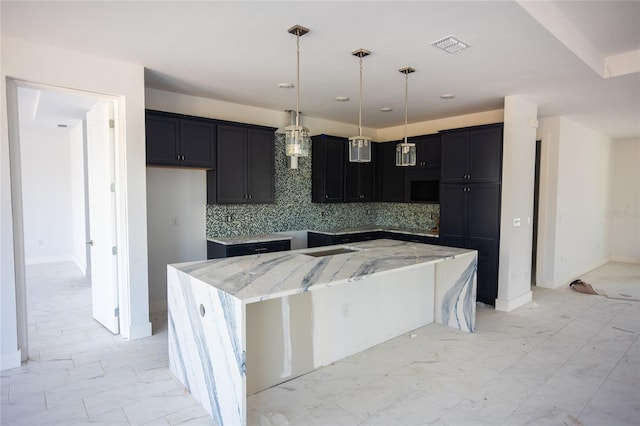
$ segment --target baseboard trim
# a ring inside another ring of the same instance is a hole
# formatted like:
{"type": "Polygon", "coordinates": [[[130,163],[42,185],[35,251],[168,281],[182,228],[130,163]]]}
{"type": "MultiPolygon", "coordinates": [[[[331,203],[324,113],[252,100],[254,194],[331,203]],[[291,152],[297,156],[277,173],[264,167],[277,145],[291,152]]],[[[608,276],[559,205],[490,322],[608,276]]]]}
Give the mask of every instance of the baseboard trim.
{"type": "Polygon", "coordinates": [[[21,367],[21,350],[19,349],[12,352],[0,354],[0,371],[3,371],[11,369],[21,367]]]}
{"type": "Polygon", "coordinates": [[[529,303],[533,300],[532,293],[533,292],[529,291],[524,294],[513,299],[507,300],[496,299],[495,308],[496,311],[510,312],[516,309],[529,303]]]}
{"type": "Polygon", "coordinates": [[[539,287],[554,289],[566,286],[572,281],[578,277],[587,273],[612,261],[612,258],[605,258],[597,261],[589,265],[582,268],[576,272],[571,272],[567,274],[563,277],[559,279],[552,282],[542,281],[544,282],[538,282],[535,284],[539,287]]]}
{"type": "Polygon", "coordinates": [[[147,322],[147,323],[129,327],[128,340],[134,340],[142,338],[152,336],[152,326],[151,322],[147,322]]]}
{"type": "Polygon", "coordinates": [[[640,264],[640,258],[629,257],[619,256],[612,256],[611,258],[611,262],[629,263],[632,264],[640,264]]]}

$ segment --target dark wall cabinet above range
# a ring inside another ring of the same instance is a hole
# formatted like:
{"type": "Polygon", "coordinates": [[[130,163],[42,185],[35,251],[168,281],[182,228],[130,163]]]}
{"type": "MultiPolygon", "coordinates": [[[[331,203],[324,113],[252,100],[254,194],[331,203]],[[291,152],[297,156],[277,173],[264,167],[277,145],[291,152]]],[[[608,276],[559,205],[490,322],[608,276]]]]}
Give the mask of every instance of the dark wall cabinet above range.
{"type": "Polygon", "coordinates": [[[396,146],[400,141],[394,142],[376,143],[378,152],[377,167],[377,178],[379,191],[378,192],[379,200],[385,202],[405,202],[407,198],[405,192],[405,167],[399,167],[395,165],[396,153],[396,146]]]}
{"type": "Polygon", "coordinates": [[[371,162],[349,162],[348,157],[348,152],[345,156],[345,197],[344,201],[349,202],[365,202],[376,201],[375,168],[377,157],[377,143],[372,143],[371,150],[371,162]]]}
{"type": "Polygon", "coordinates": [[[146,160],[148,165],[202,168],[215,168],[216,138],[216,124],[208,120],[174,114],[148,110],[145,115],[146,127],[146,160]]]}
{"type": "Polygon", "coordinates": [[[441,162],[441,138],[439,134],[432,134],[428,135],[418,136],[408,138],[408,142],[416,144],[416,168],[420,168],[439,169],[441,162]]]}
{"type": "Polygon", "coordinates": [[[275,198],[275,138],[273,129],[265,129],[233,124],[217,124],[217,156],[218,160],[215,173],[209,170],[207,179],[208,191],[208,204],[273,203],[275,198]]]}

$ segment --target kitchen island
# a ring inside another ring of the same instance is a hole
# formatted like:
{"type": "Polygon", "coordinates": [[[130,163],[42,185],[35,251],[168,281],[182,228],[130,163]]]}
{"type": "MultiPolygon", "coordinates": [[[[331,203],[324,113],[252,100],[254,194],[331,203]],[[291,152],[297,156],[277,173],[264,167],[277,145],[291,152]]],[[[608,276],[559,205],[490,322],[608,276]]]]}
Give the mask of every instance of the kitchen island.
{"type": "Polygon", "coordinates": [[[169,354],[170,370],[219,424],[246,424],[246,396],[314,370],[434,321],[468,332],[474,331],[477,251],[382,239],[351,244],[168,265],[169,354]]]}

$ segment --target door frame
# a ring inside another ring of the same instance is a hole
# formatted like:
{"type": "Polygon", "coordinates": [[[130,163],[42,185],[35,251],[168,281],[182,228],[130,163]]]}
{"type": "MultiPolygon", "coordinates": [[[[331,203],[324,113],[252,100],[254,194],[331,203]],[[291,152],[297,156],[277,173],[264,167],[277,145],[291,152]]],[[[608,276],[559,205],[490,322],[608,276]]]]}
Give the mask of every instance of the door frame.
{"type": "Polygon", "coordinates": [[[126,156],[124,116],[125,106],[124,97],[50,85],[7,77],[6,81],[9,155],[13,235],[17,329],[17,341],[23,363],[28,359],[28,339],[24,237],[23,210],[18,103],[18,87],[25,87],[40,90],[61,92],[113,102],[115,122],[115,154],[114,158],[116,199],[116,241],[118,242],[117,271],[119,306],[119,324],[121,332],[130,328],[130,291],[128,255],[129,242],[127,229],[126,156]]]}

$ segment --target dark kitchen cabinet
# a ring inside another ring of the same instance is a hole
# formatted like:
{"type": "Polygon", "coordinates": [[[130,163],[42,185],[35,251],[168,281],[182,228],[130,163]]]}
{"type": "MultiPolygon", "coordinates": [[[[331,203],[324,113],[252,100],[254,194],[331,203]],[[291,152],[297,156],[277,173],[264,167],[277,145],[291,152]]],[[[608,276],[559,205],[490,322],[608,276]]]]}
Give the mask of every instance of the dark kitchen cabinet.
{"type": "Polygon", "coordinates": [[[231,257],[255,254],[259,254],[273,252],[290,250],[290,240],[278,240],[261,242],[237,244],[223,244],[212,241],[207,241],[207,258],[211,259],[231,257]]]}
{"type": "Polygon", "coordinates": [[[425,135],[408,138],[408,142],[416,144],[416,168],[424,168],[439,169],[441,162],[441,138],[440,134],[433,134],[429,135],[425,135]]]}
{"type": "Polygon", "coordinates": [[[377,165],[378,195],[379,201],[386,202],[406,202],[407,198],[405,192],[405,177],[406,167],[399,167],[395,165],[396,146],[399,141],[395,142],[377,143],[377,165]]]}
{"type": "Polygon", "coordinates": [[[356,242],[373,240],[380,238],[380,233],[376,231],[371,231],[340,234],[327,234],[309,231],[307,235],[307,246],[308,248],[342,244],[346,244],[356,242]]]}
{"type": "Polygon", "coordinates": [[[148,110],[145,115],[146,139],[146,160],[148,165],[206,168],[210,169],[215,167],[216,139],[216,124],[210,120],[148,110]]]}
{"type": "Polygon", "coordinates": [[[371,149],[372,161],[360,163],[356,162],[349,162],[348,155],[345,155],[345,185],[344,200],[347,202],[357,201],[368,202],[376,200],[376,185],[375,166],[377,158],[377,143],[372,143],[371,149]]]}
{"type": "Polygon", "coordinates": [[[312,137],[312,202],[319,203],[344,202],[345,170],[345,158],[348,139],[326,135],[319,135],[312,137]]]}
{"type": "Polygon", "coordinates": [[[440,197],[440,245],[449,246],[478,250],[478,265],[477,300],[493,305],[497,296],[497,279],[500,215],[500,183],[450,184],[452,183],[441,184],[440,197]]]}
{"type": "Polygon", "coordinates": [[[503,124],[495,124],[462,129],[451,130],[441,132],[441,182],[499,182],[501,178],[503,124]]]}
{"type": "Polygon", "coordinates": [[[209,172],[208,185],[215,184],[215,193],[208,191],[209,203],[229,204],[242,203],[273,203],[275,190],[275,162],[274,158],[275,142],[274,132],[270,129],[263,129],[240,125],[228,124],[217,124],[217,165],[215,175],[209,172]]]}

